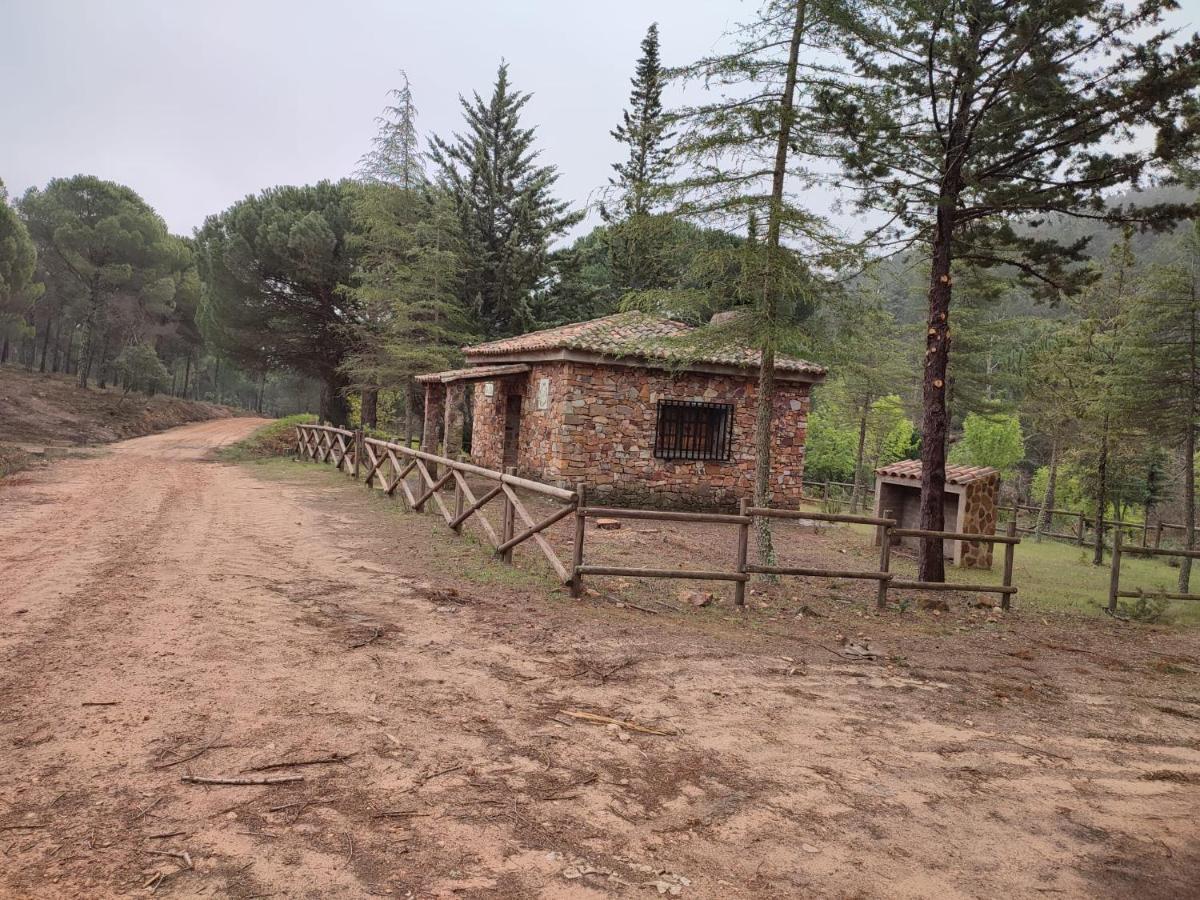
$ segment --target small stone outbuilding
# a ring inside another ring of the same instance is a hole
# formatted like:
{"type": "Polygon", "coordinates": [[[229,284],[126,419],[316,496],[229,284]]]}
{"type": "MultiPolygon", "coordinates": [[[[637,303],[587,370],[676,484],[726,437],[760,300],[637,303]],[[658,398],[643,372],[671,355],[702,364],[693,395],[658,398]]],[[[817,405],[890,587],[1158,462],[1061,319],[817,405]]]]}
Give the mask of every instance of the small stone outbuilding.
{"type": "MultiPolygon", "coordinates": [[[[727,507],[752,494],[754,463],[753,445],[759,354],[749,349],[683,353],[677,340],[693,329],[687,324],[644,312],[628,312],[463,348],[469,367],[419,377],[427,392],[423,448],[454,456],[462,447],[462,402],[470,402],[472,413],[471,460],[492,470],[514,466],[520,475],[565,487],[584,481],[595,500],[632,505],[727,507]]],[[[811,386],[826,376],[823,367],[797,359],[780,357],[776,362],[772,486],[776,503],[800,500],[811,386]]]]}
{"type": "MultiPolygon", "coordinates": [[[[1000,485],[1000,473],[994,468],[950,464],[946,466],[944,513],[945,530],[973,534],[994,534],[997,522],[997,503],[1000,485]]],[[[920,528],[920,487],[923,467],[919,460],[905,460],[876,469],[876,516],[888,510],[903,528],[920,528]]],[[[991,569],[993,545],[989,543],[954,541],[944,541],[944,555],[956,565],[972,568],[991,569]]],[[[917,548],[920,538],[893,538],[894,543],[917,548]]]]}

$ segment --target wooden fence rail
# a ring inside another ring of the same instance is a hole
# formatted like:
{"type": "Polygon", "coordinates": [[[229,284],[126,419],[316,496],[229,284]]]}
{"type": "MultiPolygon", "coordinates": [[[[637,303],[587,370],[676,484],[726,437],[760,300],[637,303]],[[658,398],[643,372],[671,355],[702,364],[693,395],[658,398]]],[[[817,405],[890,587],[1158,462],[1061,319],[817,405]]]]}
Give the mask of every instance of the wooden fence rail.
{"type": "Polygon", "coordinates": [[[881,516],[840,514],[754,506],[742,499],[737,514],[729,514],[587,506],[585,484],[570,490],[519,477],[511,470],[500,472],[341,428],[303,424],[296,427],[298,459],[331,465],[394,497],[398,492],[410,510],[421,511],[432,503],[453,532],[460,533],[467,523],[477,524],[499,559],[511,563],[514,548],[528,541],[535,545],[574,597],[581,596],[586,575],[727,581],[735,583],[735,603],[745,605],[745,585],[753,575],[873,580],[878,583],[877,606],[886,607],[889,589],[953,590],[1002,594],[1005,609],[1018,589],[1012,585],[1014,547],[1020,542],[1013,520],[1004,536],[899,528],[888,511],[881,516]],[[590,564],[584,559],[588,518],[608,518],[735,526],[736,530],[736,566],[731,570],[636,567],[590,564]],[[760,518],[870,525],[877,529],[881,549],[877,570],[832,569],[812,566],[768,566],[748,562],[750,527],[760,518]],[[1004,576],[1002,585],[946,584],[898,580],[890,570],[892,540],[904,535],[1005,544],[1004,576]],[[567,567],[542,532],[571,514],[575,517],[571,564],[567,567]],[[515,491],[519,489],[565,504],[537,520],[515,491]],[[499,532],[482,511],[495,499],[501,504],[501,526],[499,532]],[[493,483],[477,497],[466,476],[493,483]],[[444,495],[453,486],[453,499],[448,503],[444,495]]]}
{"type": "Polygon", "coordinates": [[[1120,587],[1121,563],[1123,555],[1173,557],[1178,558],[1200,559],[1200,550],[1192,549],[1173,550],[1164,548],[1139,546],[1124,547],[1122,537],[1123,528],[1116,528],[1114,534],[1107,610],[1113,614],[1117,608],[1118,598],[1131,598],[1154,597],[1170,600],[1200,600],[1200,594],[1159,590],[1147,590],[1140,588],[1122,590],[1120,587]]]}

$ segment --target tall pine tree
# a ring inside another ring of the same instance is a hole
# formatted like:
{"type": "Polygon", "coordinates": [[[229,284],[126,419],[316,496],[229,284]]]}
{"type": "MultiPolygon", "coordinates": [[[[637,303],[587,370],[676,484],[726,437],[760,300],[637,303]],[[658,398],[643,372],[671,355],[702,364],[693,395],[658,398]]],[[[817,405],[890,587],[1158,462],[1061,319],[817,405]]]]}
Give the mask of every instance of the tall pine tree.
{"type": "Polygon", "coordinates": [[[507,63],[500,63],[492,95],[486,101],[474,92],[470,100],[460,97],[467,129],[447,140],[435,136],[429,152],[459,218],[464,254],[462,297],[488,339],[517,333],[532,325],[531,294],[545,273],[550,242],[582,218],[582,213],[569,211],[569,203],[555,199],[551,192],[559,176],[554,166],[536,164],[540,153],[534,146],[534,129],[521,127],[520,116],[531,95],[514,91],[509,82],[507,63]]]}
{"type": "Polygon", "coordinates": [[[609,227],[608,236],[614,280],[621,292],[660,289],[670,285],[672,272],[670,253],[674,235],[671,218],[654,213],[662,201],[663,190],[670,165],[669,141],[674,135],[668,131],[667,118],[662,105],[662,91],[667,79],[660,58],[658,25],[650,25],[641,43],[641,55],[631,82],[630,105],[624,112],[622,122],[610,134],[628,150],[626,159],[613,165],[615,176],[609,179],[615,196],[612,202],[601,205],[601,213],[609,227]]]}
{"type": "MultiPolygon", "coordinates": [[[[1175,0],[1148,0],[1132,5],[1104,0],[855,0],[839,19],[846,70],[830,75],[820,93],[827,127],[833,130],[846,174],[859,186],[861,207],[883,215],[897,226],[893,240],[920,243],[931,256],[923,388],[921,528],[942,531],[948,417],[946,400],[953,277],[961,263],[1010,267],[1053,296],[1081,285],[1067,270],[1082,258],[1085,241],[1059,245],[1060,225],[1046,222],[1049,213],[1163,227],[1187,212],[1180,205],[1125,210],[1105,204],[1105,193],[1137,184],[1157,164],[1189,150],[1199,130],[1193,92],[1200,77],[1200,36],[1178,43],[1161,25],[1163,12],[1176,8],[1175,0]]],[[[941,539],[923,540],[919,564],[920,581],[944,581],[941,539]]]]}
{"type": "Polygon", "coordinates": [[[420,138],[416,125],[417,113],[409,80],[405,72],[401,70],[402,86],[389,92],[391,102],[375,120],[379,130],[372,142],[372,149],[359,160],[356,176],[362,181],[389,183],[405,189],[415,189],[427,182],[424,164],[424,154],[420,148],[420,138]]]}

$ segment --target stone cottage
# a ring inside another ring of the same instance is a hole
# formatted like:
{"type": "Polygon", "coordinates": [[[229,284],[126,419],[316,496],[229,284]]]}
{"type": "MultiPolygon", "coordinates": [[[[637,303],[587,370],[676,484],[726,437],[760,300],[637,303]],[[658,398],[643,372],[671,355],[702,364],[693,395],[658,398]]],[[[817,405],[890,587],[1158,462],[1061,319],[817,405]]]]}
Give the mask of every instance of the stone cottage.
{"type": "MultiPolygon", "coordinates": [[[[1000,474],[996,468],[949,464],[945,468],[945,483],[943,505],[945,530],[970,534],[994,534],[997,521],[997,503],[1000,485],[1000,474]]],[[[920,489],[923,464],[918,460],[904,460],[876,470],[876,516],[888,510],[903,528],[920,529],[920,489]]],[[[994,545],[988,543],[957,541],[944,541],[942,554],[956,565],[973,568],[991,569],[994,545]]],[[[894,538],[894,544],[904,544],[914,549],[918,547],[920,539],[914,537],[894,538]]]]}
{"type": "MultiPolygon", "coordinates": [[[[693,327],[664,317],[641,312],[627,312],[464,348],[467,368],[419,376],[427,395],[422,447],[454,456],[462,450],[463,403],[472,407],[471,460],[492,470],[512,466],[522,475],[565,487],[584,480],[593,498],[611,503],[669,506],[727,507],[752,494],[754,462],[753,445],[759,352],[734,349],[684,354],[680,341],[693,327]]],[[[823,367],[794,358],[777,358],[773,438],[773,491],[777,502],[795,502],[801,497],[807,415],[811,387],[826,376],[823,367]]]]}

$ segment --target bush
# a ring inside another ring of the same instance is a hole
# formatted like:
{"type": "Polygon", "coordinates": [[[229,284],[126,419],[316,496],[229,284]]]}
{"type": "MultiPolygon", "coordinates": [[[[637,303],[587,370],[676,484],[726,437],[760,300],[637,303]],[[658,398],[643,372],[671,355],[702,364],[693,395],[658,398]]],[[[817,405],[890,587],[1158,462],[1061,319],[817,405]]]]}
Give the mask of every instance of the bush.
{"type": "Polygon", "coordinates": [[[153,346],[148,343],[142,342],[128,345],[115,359],[113,365],[123,384],[124,393],[139,389],[151,395],[165,387],[170,381],[170,375],[158,356],[153,346]]]}

